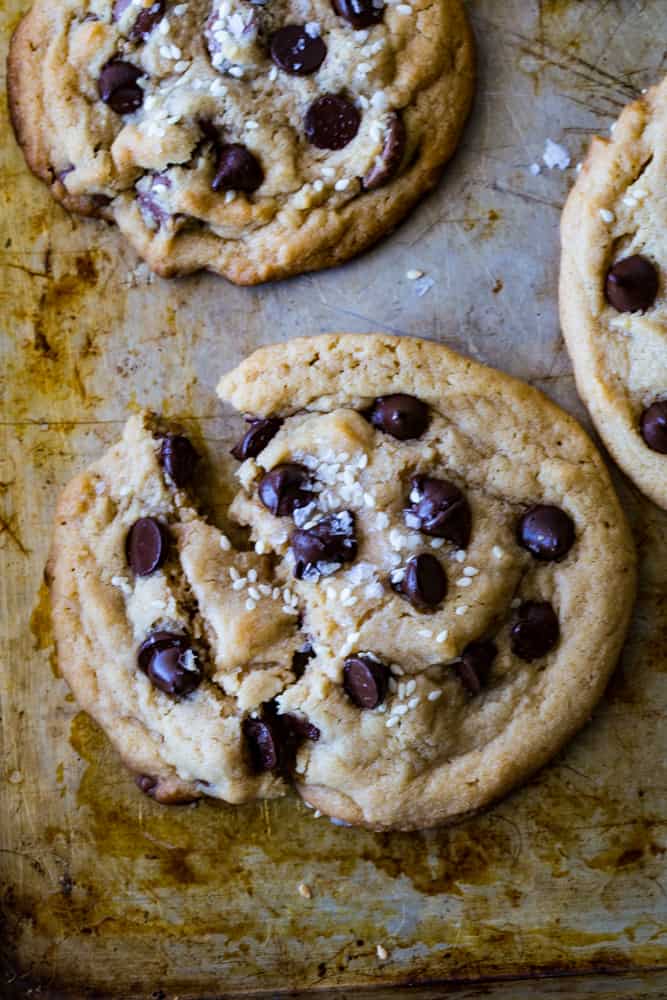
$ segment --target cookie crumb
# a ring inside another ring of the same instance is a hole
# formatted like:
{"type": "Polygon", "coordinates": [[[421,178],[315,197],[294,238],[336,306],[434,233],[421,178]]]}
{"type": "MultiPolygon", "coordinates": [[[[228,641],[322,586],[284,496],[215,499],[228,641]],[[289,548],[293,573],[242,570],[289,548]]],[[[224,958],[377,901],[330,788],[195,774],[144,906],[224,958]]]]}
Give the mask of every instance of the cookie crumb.
{"type": "Polygon", "coordinates": [[[599,213],[600,217],[604,222],[609,224],[615,221],[615,214],[611,211],[607,209],[602,208],[599,213]]]}
{"type": "Polygon", "coordinates": [[[384,961],[388,959],[389,954],[382,944],[378,944],[376,947],[376,953],[377,957],[380,961],[384,961]]]}
{"type": "Polygon", "coordinates": [[[298,891],[299,895],[306,899],[312,899],[312,891],[309,885],[303,882],[298,885],[298,891]]]}
{"type": "Polygon", "coordinates": [[[566,149],[561,145],[548,138],[546,141],[545,148],[543,155],[543,161],[549,169],[558,168],[556,169],[564,170],[568,168],[571,162],[570,156],[566,149]]]}

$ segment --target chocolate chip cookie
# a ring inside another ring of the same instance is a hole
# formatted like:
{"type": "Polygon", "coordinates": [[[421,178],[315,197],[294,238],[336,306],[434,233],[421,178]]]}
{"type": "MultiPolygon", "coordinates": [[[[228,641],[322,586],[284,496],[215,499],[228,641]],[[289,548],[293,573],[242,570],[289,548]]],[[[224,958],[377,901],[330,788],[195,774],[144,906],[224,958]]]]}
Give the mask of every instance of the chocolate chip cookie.
{"type": "Polygon", "coordinates": [[[9,60],[10,108],[15,131],[29,165],[68,209],[113,220],[154,270],[165,277],[207,268],[244,285],[337,264],[368,246],[401,220],[420,196],[435,184],[441,169],[456,147],[475,86],[473,43],[461,0],[316,0],[308,6],[297,0],[64,0],[57,4],[38,0],[14,34],[9,60]]]}
{"type": "Polygon", "coordinates": [[[649,498],[667,509],[667,257],[664,234],[667,226],[667,203],[664,186],[667,151],[667,79],[623,110],[610,139],[596,138],[563,213],[560,306],[563,331],[574,366],[578,389],[604,442],[620,466],[649,498]]]}
{"type": "Polygon", "coordinates": [[[238,489],[228,510],[228,522],[248,529],[243,550],[197,513],[192,494],[199,474],[195,451],[187,439],[148,416],[132,417],[119,444],[67,488],[58,510],[51,570],[60,664],[80,702],[104,727],[146,790],[163,802],[205,794],[233,802],[282,793],[291,780],[307,803],[338,820],[379,829],[413,829],[448,821],[485,806],[541,766],[589,716],[616,661],[626,630],[635,587],[634,550],[602,460],[576,423],[530,387],[467,360],[434,343],[378,335],[329,335],[262,349],[221,380],[218,392],[248,420],[231,454],[238,460],[238,489]]]}

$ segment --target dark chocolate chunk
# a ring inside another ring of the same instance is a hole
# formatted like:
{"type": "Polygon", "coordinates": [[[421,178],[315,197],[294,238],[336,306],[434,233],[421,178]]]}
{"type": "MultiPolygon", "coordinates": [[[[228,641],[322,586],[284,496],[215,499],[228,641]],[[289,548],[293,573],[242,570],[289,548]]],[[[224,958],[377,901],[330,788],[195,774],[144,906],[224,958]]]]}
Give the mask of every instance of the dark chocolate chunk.
{"type": "Polygon", "coordinates": [[[420,400],[412,396],[404,394],[393,394],[376,399],[368,414],[370,421],[374,427],[402,441],[420,437],[428,427],[430,418],[429,407],[420,400]]]}
{"type": "MultiPolygon", "coordinates": [[[[155,26],[163,17],[166,5],[166,0],[156,0],[150,7],[143,7],[139,10],[129,33],[130,40],[135,41],[146,40],[155,26]]],[[[119,21],[133,0],[115,0],[112,11],[112,20],[115,22],[119,21]]]]}
{"type": "Polygon", "coordinates": [[[441,604],[447,594],[447,577],[438,559],[430,553],[423,553],[410,558],[406,564],[403,578],[395,588],[417,608],[424,610],[432,609],[441,604]]]}
{"type": "Polygon", "coordinates": [[[415,475],[411,481],[410,506],[405,510],[407,526],[417,529],[430,536],[445,538],[464,550],[467,546],[470,539],[472,517],[469,503],[459,487],[448,481],[424,475],[415,475]]]}
{"type": "Polygon", "coordinates": [[[382,703],[386,696],[390,672],[388,666],[369,653],[359,653],[348,657],[344,662],[343,677],[343,686],[345,691],[354,704],[363,709],[373,709],[382,703]]]}
{"type": "Polygon", "coordinates": [[[250,427],[236,445],[231,449],[231,453],[237,460],[242,461],[248,458],[254,458],[268,445],[280,428],[283,422],[281,418],[253,418],[250,422],[250,427]]]}
{"type": "Polygon", "coordinates": [[[262,184],[264,177],[263,170],[259,162],[252,152],[242,144],[233,143],[221,145],[218,150],[218,156],[215,174],[211,186],[214,191],[222,191],[232,190],[250,193],[258,189],[262,184]]]}
{"type": "Polygon", "coordinates": [[[157,630],[149,635],[139,648],[138,655],[138,664],[155,686],[164,692],[176,697],[184,696],[197,688],[202,681],[202,673],[186,636],[162,630],[157,630]]]}
{"type": "Polygon", "coordinates": [[[135,778],[135,784],[144,794],[152,796],[158,784],[158,780],[148,775],[137,775],[135,778]]]}
{"type": "Polygon", "coordinates": [[[148,576],[157,570],[163,563],[168,549],[168,537],[165,527],[155,519],[150,517],[144,517],[137,520],[130,529],[126,537],[126,555],[128,563],[133,571],[138,576],[148,576]]]}
{"type": "Polygon", "coordinates": [[[291,713],[287,713],[277,716],[284,728],[289,734],[292,737],[299,741],[306,739],[315,742],[319,740],[321,734],[319,728],[304,717],[291,713]]]}
{"type": "Polygon", "coordinates": [[[382,21],[384,13],[384,0],[333,0],[333,7],[336,13],[347,21],[356,29],[361,29],[369,27],[382,21]]]}
{"type": "Polygon", "coordinates": [[[316,72],[323,62],[327,53],[327,46],[319,35],[311,36],[303,25],[290,24],[279,29],[272,36],[270,42],[270,51],[272,60],[279,68],[288,73],[296,75],[308,75],[316,72]]]}
{"type": "Polygon", "coordinates": [[[340,564],[352,561],[357,555],[357,541],[355,531],[355,515],[348,510],[324,516],[310,528],[299,528],[293,532],[290,541],[291,548],[294,558],[294,576],[299,579],[316,579],[322,575],[331,575],[333,565],[339,568],[340,564]]]}
{"type": "Polygon", "coordinates": [[[242,724],[242,731],[249,751],[253,769],[259,773],[276,769],[279,762],[279,749],[277,735],[273,725],[268,721],[247,717],[242,724]]]}
{"type": "Polygon", "coordinates": [[[297,463],[283,463],[276,466],[263,476],[259,484],[258,490],[260,501],[271,513],[279,517],[291,515],[296,508],[305,506],[312,501],[314,495],[308,488],[310,474],[307,468],[297,463]]]}
{"type": "Polygon", "coordinates": [[[387,183],[398,171],[401,165],[405,151],[406,141],[406,134],[405,127],[401,118],[397,113],[392,113],[386,129],[382,151],[378,159],[363,178],[363,187],[367,190],[375,189],[387,183]]]}
{"type": "Polygon", "coordinates": [[[459,660],[455,661],[452,666],[467,692],[473,696],[478,695],[486,682],[493,662],[497,654],[497,648],[492,641],[473,641],[466,647],[459,660]]]}
{"type": "Polygon", "coordinates": [[[337,150],[343,148],[356,136],[361,118],[360,113],[352,102],[340,95],[332,94],[325,94],[314,101],[307,110],[304,122],[305,133],[308,140],[318,148],[337,150]]]}
{"type": "Polygon", "coordinates": [[[549,505],[536,505],[528,510],[519,521],[518,530],[518,542],[537,559],[543,561],[557,561],[562,559],[568,554],[575,540],[575,526],[570,516],[557,506],[549,505]]]}
{"type": "Polygon", "coordinates": [[[640,424],[641,436],[648,447],[655,452],[662,454],[667,454],[667,400],[658,400],[650,405],[642,414],[640,424]]]}
{"type": "Polygon", "coordinates": [[[608,271],[605,286],[606,297],[610,304],[620,312],[634,312],[648,310],[654,303],[658,293],[659,280],[657,270],[651,261],[640,255],[633,255],[615,263],[608,271]]]}
{"type": "Polygon", "coordinates": [[[137,81],[144,75],[142,69],[133,64],[123,60],[113,59],[105,64],[100,73],[98,85],[99,94],[102,101],[107,104],[117,113],[122,115],[131,113],[139,108],[143,102],[143,91],[137,81]]]}
{"type": "Polygon", "coordinates": [[[292,659],[292,670],[296,678],[300,678],[303,674],[309,661],[315,656],[315,653],[310,640],[306,639],[301,647],[294,652],[292,659]]]}
{"type": "Polygon", "coordinates": [[[163,467],[176,487],[180,489],[188,486],[192,480],[195,466],[199,458],[198,454],[187,437],[180,435],[169,434],[164,437],[160,452],[160,460],[163,467]]]}
{"type": "Polygon", "coordinates": [[[517,619],[510,632],[510,639],[512,651],[519,657],[528,662],[543,657],[555,647],[559,639],[560,632],[558,619],[550,603],[544,602],[527,601],[520,606],[517,613],[517,619]]]}

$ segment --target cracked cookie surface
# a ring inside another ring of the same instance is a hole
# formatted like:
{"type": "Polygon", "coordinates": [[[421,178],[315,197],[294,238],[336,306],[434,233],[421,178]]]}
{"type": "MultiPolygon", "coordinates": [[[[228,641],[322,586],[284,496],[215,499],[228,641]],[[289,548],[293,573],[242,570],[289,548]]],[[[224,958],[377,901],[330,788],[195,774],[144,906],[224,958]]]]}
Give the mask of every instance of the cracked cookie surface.
{"type": "Polygon", "coordinates": [[[221,380],[218,392],[250,421],[236,448],[239,488],[229,508],[229,520],[248,528],[248,549],[242,552],[197,513],[186,489],[177,489],[166,467],[163,432],[151,418],[131,418],[122,442],[67,488],[58,512],[52,561],[54,612],[62,669],[84,707],[103,725],[131,767],[147,776],[152,794],[166,801],[184,794],[210,794],[232,802],[281,793],[292,780],[305,801],[338,820],[379,829],[413,829],[455,819],[496,799],[539,767],[584,723],[601,694],[624,639],[635,587],[633,544],[603,462],[580,427],[536,390],[431,343],[379,335],[327,335],[259,350],[221,380]]]}
{"type": "Polygon", "coordinates": [[[609,140],[596,137],[563,213],[560,294],[561,323],[574,368],[578,389],[602,438],[619,465],[648,497],[667,509],[667,257],[664,232],[667,225],[665,178],[667,171],[667,79],[623,110],[609,140]]]}
{"type": "Polygon", "coordinates": [[[472,39],[461,0],[268,0],[188,0],[176,4],[162,0],[64,0],[56,5],[39,0],[13,35],[8,74],[12,121],[29,165],[67,208],[113,220],[154,270],[166,276],[207,268],[246,285],[335,264],[364,249],[399,222],[422,193],[432,187],[455,148],[471,102],[474,76],[472,39]]]}

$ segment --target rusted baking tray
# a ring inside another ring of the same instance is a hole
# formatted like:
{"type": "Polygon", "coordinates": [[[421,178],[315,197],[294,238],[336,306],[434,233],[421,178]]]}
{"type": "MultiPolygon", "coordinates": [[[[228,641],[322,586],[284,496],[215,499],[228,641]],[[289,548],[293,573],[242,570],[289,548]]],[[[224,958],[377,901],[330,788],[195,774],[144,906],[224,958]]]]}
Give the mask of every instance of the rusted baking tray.
{"type": "MultiPolygon", "coordinates": [[[[224,471],[226,450],[239,429],[217,404],[213,388],[220,373],[258,345],[297,334],[331,330],[384,330],[430,336],[532,381],[584,420],[559,332],[556,305],[559,213],[574,170],[529,172],[552,137],[578,161],[593,130],[604,132],[624,104],[665,70],[666,0],[470,0],[480,51],[479,93],[462,148],[437,190],[388,241],[349,266],[272,286],[241,290],[211,276],[148,282],[146,270],[106,225],[69,217],[27,173],[3,113],[1,175],[0,627],[2,631],[0,794],[0,997],[39,988],[43,996],[177,997],[305,994],[329,988],[349,997],[376,986],[380,997],[479,996],[667,997],[667,673],[667,519],[618,477],[641,554],[641,591],[626,654],[593,721],[551,766],[493,811],[451,829],[412,835],[379,835],[334,827],[291,800],[231,809],[214,803],[169,809],[142,798],[98,729],[77,709],[56,667],[43,574],[55,497],[64,483],[116,438],[128,412],[144,404],[183,419],[211,458],[208,504],[222,518],[228,497],[215,481],[224,471]],[[406,270],[422,269],[434,284],[407,281],[406,270]],[[313,889],[309,900],[297,892],[302,881],[313,889]]],[[[1,18],[4,47],[23,10],[23,0],[5,0],[1,18]]]]}

